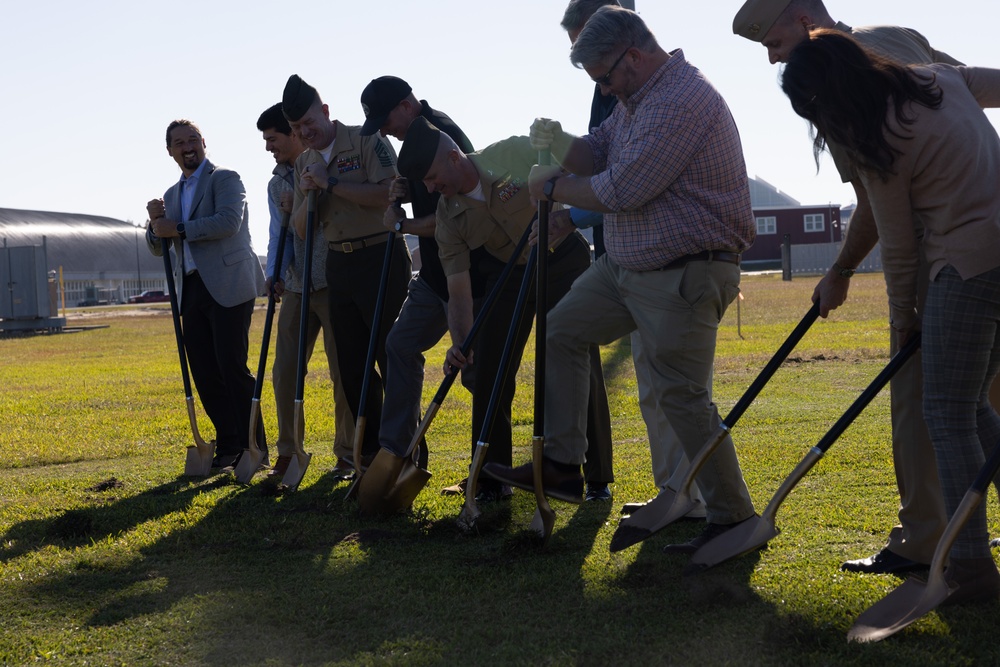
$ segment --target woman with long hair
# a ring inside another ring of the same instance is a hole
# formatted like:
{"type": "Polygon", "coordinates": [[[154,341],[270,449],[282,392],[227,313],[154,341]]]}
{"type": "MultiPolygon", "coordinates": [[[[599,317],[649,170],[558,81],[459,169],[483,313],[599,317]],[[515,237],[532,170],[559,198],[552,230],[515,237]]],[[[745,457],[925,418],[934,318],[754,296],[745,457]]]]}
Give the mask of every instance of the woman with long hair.
{"type": "MultiPolygon", "coordinates": [[[[865,49],[847,34],[836,30],[816,30],[790,53],[781,84],[795,112],[813,124],[815,157],[830,146],[847,154],[868,191],[878,230],[890,307],[890,325],[905,335],[922,332],[925,418],[934,447],[946,510],[951,517],[988,456],[1000,440],[1000,417],[988,401],[988,389],[1000,369],[1000,138],[981,108],[1000,106],[1000,70],[943,65],[903,66],[865,49]],[[921,255],[930,266],[929,285],[921,284],[918,271],[921,255]]],[[[981,504],[953,545],[944,577],[956,588],[947,603],[990,601],[1000,599],[1000,575],[989,549],[985,506],[981,504]]]]}

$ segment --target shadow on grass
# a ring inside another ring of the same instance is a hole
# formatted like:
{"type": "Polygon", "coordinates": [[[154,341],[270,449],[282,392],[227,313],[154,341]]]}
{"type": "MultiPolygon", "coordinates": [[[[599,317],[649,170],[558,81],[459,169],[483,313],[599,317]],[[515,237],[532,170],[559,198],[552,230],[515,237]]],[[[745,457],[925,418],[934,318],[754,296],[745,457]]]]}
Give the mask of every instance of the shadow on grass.
{"type": "MultiPolygon", "coordinates": [[[[97,542],[122,534],[142,523],[161,518],[171,513],[188,509],[197,495],[231,484],[232,480],[224,476],[218,476],[205,480],[182,476],[174,480],[130,497],[87,508],[67,510],[57,516],[44,519],[30,519],[14,525],[0,539],[0,561],[7,562],[24,554],[51,545],[69,549],[97,542]]],[[[104,489],[95,488],[89,490],[100,491],[104,489]]],[[[114,484],[106,488],[115,488],[114,484]]]]}

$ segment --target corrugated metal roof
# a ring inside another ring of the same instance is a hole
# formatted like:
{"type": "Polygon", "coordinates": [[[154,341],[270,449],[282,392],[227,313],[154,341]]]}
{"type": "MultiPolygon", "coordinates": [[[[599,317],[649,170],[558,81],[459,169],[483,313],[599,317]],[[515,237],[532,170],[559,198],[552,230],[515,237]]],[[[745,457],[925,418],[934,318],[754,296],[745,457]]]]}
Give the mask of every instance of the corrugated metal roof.
{"type": "Polygon", "coordinates": [[[62,266],[65,273],[94,275],[124,273],[136,274],[137,264],[143,273],[163,272],[163,264],[160,258],[152,256],[146,248],[142,229],[137,230],[131,223],[107,217],[81,214],[0,208],[0,247],[6,241],[8,246],[42,245],[44,236],[50,271],[62,266]]]}

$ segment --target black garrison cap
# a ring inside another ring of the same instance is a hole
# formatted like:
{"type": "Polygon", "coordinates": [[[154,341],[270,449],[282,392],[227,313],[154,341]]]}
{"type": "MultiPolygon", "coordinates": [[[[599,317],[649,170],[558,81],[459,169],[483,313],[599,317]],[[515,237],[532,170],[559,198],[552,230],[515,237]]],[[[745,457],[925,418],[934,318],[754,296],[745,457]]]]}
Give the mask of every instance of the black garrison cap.
{"type": "Polygon", "coordinates": [[[289,78],[284,89],[282,101],[282,109],[285,116],[290,122],[295,122],[301,119],[312,105],[319,97],[316,90],[294,73],[289,78]]]}
{"type": "Polygon", "coordinates": [[[407,131],[397,159],[397,169],[403,177],[413,180],[421,180],[425,177],[433,162],[440,142],[441,131],[422,116],[412,121],[407,131]]]}

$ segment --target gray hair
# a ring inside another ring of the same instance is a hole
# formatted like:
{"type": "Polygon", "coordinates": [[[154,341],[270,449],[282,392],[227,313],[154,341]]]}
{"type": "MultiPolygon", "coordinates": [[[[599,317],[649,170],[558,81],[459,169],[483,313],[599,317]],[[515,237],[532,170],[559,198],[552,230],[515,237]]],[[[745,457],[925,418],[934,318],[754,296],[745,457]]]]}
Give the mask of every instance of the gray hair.
{"type": "Polygon", "coordinates": [[[561,27],[568,32],[582,29],[590,17],[599,9],[604,6],[613,5],[619,5],[618,0],[571,0],[565,11],[561,24],[561,27]]]}
{"type": "Polygon", "coordinates": [[[618,6],[606,6],[597,10],[586,23],[570,53],[571,63],[578,68],[582,68],[598,64],[615,52],[625,48],[634,47],[648,54],[659,47],[655,37],[640,17],[636,13],[618,6]]]}

